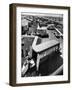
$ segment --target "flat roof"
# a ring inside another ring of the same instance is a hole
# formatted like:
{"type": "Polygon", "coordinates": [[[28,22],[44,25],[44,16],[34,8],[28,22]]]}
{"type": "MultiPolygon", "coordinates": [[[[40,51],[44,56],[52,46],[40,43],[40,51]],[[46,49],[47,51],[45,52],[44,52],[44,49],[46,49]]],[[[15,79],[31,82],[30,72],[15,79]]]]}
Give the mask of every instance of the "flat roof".
{"type": "Polygon", "coordinates": [[[32,48],[33,48],[35,52],[40,52],[45,50],[58,44],[60,43],[56,40],[53,40],[47,41],[43,43],[36,45],[37,39],[39,38],[35,38],[33,44],[32,43],[32,48]]]}

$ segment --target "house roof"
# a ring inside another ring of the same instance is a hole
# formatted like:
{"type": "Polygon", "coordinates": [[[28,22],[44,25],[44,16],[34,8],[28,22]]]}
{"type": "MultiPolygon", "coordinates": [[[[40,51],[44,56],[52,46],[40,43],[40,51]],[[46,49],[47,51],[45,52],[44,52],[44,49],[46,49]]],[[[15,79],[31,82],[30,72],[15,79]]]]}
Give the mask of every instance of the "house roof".
{"type": "Polygon", "coordinates": [[[34,41],[32,45],[32,49],[33,48],[35,52],[40,52],[45,50],[58,44],[60,43],[56,40],[51,40],[37,45],[36,44],[38,37],[35,37],[34,41]]]}
{"type": "Polygon", "coordinates": [[[38,24],[37,30],[47,30],[47,26],[42,26],[41,28],[38,24]]]}

